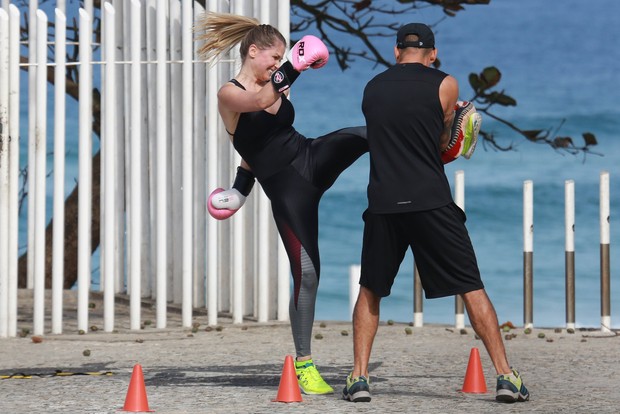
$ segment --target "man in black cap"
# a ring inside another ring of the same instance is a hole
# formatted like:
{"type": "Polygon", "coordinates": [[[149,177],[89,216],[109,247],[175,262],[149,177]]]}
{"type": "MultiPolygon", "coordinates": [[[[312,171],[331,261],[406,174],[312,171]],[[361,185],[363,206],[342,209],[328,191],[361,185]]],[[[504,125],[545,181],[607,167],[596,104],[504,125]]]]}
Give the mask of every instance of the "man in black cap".
{"type": "Polygon", "coordinates": [[[411,247],[427,299],[461,294],[472,326],[482,340],[498,374],[496,400],[504,402],[527,401],[529,394],[518,372],[509,365],[494,308],[484,289],[473,248],[465,224],[465,214],[453,201],[449,184],[444,171],[442,156],[454,137],[453,125],[459,89],[457,79],[430,66],[438,57],[433,32],[426,24],[412,23],[399,28],[394,52],[397,64],[370,80],[364,91],[362,109],[366,119],[370,158],[370,176],[368,188],[368,209],[362,214],[365,223],[361,264],[360,290],[353,315],[354,343],[354,369],[347,379],[342,397],[353,402],[370,402],[368,362],[378,326],[381,297],[388,296],[407,248],[411,247]]]}

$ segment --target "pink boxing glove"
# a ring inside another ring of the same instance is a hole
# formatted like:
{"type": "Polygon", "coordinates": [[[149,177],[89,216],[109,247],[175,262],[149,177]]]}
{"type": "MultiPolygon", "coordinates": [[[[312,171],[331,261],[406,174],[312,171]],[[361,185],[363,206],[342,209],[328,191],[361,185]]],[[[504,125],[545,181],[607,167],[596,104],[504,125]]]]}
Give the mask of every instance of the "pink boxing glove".
{"type": "Polygon", "coordinates": [[[209,214],[214,218],[218,220],[223,220],[227,219],[237,212],[239,209],[230,209],[224,208],[220,209],[213,206],[213,197],[225,190],[222,188],[217,188],[209,195],[207,206],[209,214]]]}
{"type": "Polygon", "coordinates": [[[306,35],[294,45],[287,55],[287,61],[282,64],[271,76],[272,83],[277,92],[281,93],[288,89],[297,78],[301,72],[310,68],[317,69],[322,67],[328,62],[329,56],[328,50],[324,43],[316,36],[306,35]]]}
{"type": "Polygon", "coordinates": [[[237,212],[241,208],[245,202],[246,198],[250,193],[254,184],[255,179],[254,175],[251,171],[239,166],[236,175],[232,188],[226,191],[222,188],[218,188],[213,191],[208,198],[207,207],[210,215],[218,220],[222,220],[227,219],[237,212]]]}
{"type": "Polygon", "coordinates": [[[291,62],[294,69],[299,72],[303,72],[309,68],[317,69],[322,67],[327,64],[329,57],[329,52],[326,46],[318,37],[311,35],[306,35],[294,45],[287,55],[287,59],[291,62]]]}

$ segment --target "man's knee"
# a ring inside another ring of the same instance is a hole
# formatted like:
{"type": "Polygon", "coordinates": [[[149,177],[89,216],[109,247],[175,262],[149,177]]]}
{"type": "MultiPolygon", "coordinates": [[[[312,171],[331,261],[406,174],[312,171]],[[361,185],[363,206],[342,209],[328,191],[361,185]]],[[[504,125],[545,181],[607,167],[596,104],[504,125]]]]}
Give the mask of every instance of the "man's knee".
{"type": "Polygon", "coordinates": [[[462,298],[466,302],[491,301],[488,297],[484,288],[474,290],[461,294],[462,298]]]}
{"type": "Polygon", "coordinates": [[[374,314],[378,313],[380,305],[381,297],[376,294],[370,289],[360,284],[360,289],[357,300],[356,309],[358,305],[368,309],[369,312],[374,314]]]}

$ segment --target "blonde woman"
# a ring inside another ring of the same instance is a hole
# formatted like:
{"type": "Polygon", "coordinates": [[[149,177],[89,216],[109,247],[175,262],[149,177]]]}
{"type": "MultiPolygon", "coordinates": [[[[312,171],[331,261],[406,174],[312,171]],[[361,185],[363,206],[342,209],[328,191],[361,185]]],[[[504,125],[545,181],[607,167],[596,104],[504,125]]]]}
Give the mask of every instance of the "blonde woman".
{"type": "Polygon", "coordinates": [[[295,112],[292,104],[287,98],[289,89],[297,77],[308,68],[317,69],[325,65],[329,57],[328,50],[321,40],[313,36],[304,36],[290,51],[285,62],[281,64],[286,48],[286,40],[274,26],[260,24],[254,19],[236,15],[207,13],[196,23],[197,39],[205,42],[200,51],[202,58],[212,59],[240,44],[241,67],[238,74],[218,90],[218,109],[234,147],[243,160],[237,170],[237,176],[231,189],[225,191],[219,187],[209,196],[208,206],[210,214],[217,219],[227,219],[240,208],[250,192],[256,177],[270,200],[274,219],[290,260],[293,282],[293,291],[289,308],[292,331],[296,352],[296,372],[301,390],[307,394],[328,394],[334,391],[320,375],[312,359],[311,342],[320,269],[318,241],[318,206],[322,195],[334,182],[341,172],[368,150],[365,127],[345,128],[314,139],[307,138],[297,132],[293,126],[295,112]]]}

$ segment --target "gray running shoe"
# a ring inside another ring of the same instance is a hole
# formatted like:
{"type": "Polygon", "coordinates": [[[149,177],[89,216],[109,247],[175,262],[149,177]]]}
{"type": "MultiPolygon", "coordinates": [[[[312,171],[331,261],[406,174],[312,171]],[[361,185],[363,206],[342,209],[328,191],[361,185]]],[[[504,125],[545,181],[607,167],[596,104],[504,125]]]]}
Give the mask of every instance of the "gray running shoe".
{"type": "Polygon", "coordinates": [[[369,389],[369,380],[363,376],[352,378],[351,373],[346,380],[346,385],[343,390],[343,399],[348,400],[352,402],[371,402],[371,395],[369,389]]]}
{"type": "Polygon", "coordinates": [[[523,383],[522,379],[516,370],[512,369],[512,374],[499,375],[497,378],[496,397],[497,401],[506,403],[523,402],[528,400],[530,396],[529,392],[523,383]]]}

